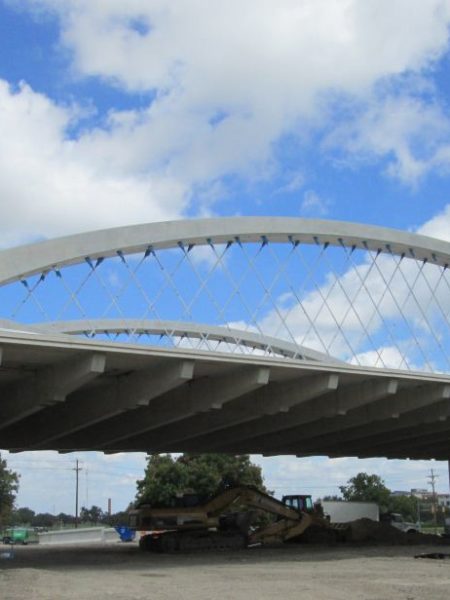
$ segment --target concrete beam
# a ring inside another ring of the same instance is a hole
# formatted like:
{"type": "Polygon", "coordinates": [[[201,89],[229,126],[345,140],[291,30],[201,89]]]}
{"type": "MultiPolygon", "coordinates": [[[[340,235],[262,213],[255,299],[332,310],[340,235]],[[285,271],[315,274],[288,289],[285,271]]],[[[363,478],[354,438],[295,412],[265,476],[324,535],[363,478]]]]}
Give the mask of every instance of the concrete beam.
{"type": "Polygon", "coordinates": [[[12,430],[5,431],[5,441],[10,447],[37,448],[44,447],[51,442],[124,412],[148,405],[151,400],[180,386],[193,378],[195,361],[186,360],[184,361],[173,361],[162,366],[132,373],[124,376],[116,377],[110,384],[95,388],[87,393],[75,395],[62,405],[37,415],[32,419],[12,430]]]}
{"type": "Polygon", "coordinates": [[[420,431],[420,427],[414,429],[416,434],[402,440],[398,440],[394,437],[386,437],[384,443],[379,443],[373,446],[366,445],[361,441],[357,444],[348,444],[343,443],[340,450],[352,454],[357,454],[364,453],[367,448],[370,448],[370,452],[382,455],[389,454],[393,452],[411,453],[424,447],[434,447],[446,442],[450,444],[450,423],[442,423],[447,426],[439,431],[436,428],[431,432],[420,431]]]}
{"type": "Polygon", "coordinates": [[[154,431],[151,435],[135,436],[124,441],[124,445],[131,443],[142,444],[151,442],[151,451],[165,451],[178,443],[204,435],[205,431],[212,433],[231,426],[251,421],[261,416],[287,412],[291,408],[313,399],[331,390],[335,390],[338,385],[338,376],[333,374],[324,374],[322,375],[305,376],[296,380],[268,385],[235,401],[221,410],[198,415],[182,422],[175,432],[169,427],[154,431]]]}
{"type": "Polygon", "coordinates": [[[347,410],[358,402],[362,407],[394,393],[397,388],[397,382],[388,378],[376,380],[364,381],[360,383],[339,387],[337,391],[325,394],[309,402],[292,408],[288,413],[269,416],[222,431],[220,436],[205,436],[194,446],[199,451],[206,446],[219,451],[227,445],[239,444],[253,438],[264,440],[266,436],[279,432],[282,438],[284,431],[297,426],[309,424],[322,419],[340,415],[346,414],[347,410]]]}
{"type": "Polygon", "coordinates": [[[390,448],[386,448],[381,451],[376,450],[376,454],[372,453],[367,450],[362,451],[356,455],[360,458],[367,458],[375,456],[390,458],[407,459],[407,458],[416,460],[425,459],[447,460],[450,455],[450,438],[446,440],[435,442],[428,442],[414,446],[412,445],[408,448],[397,448],[394,446],[390,448]]]}
{"type": "Polygon", "coordinates": [[[278,453],[288,449],[299,452],[299,446],[303,452],[324,447],[330,448],[334,443],[341,444],[342,440],[363,439],[372,434],[385,434],[389,431],[397,428],[414,426],[417,421],[441,418],[446,413],[448,404],[441,402],[449,397],[450,389],[448,385],[441,385],[432,384],[411,389],[407,388],[399,391],[396,395],[379,399],[355,409],[345,415],[298,427],[295,426],[274,432],[266,431],[264,438],[252,440],[251,444],[262,444],[263,450],[278,453]]]}
{"type": "Polygon", "coordinates": [[[326,444],[327,448],[332,448],[335,442],[339,445],[355,443],[356,448],[360,442],[365,445],[373,443],[367,437],[378,434],[385,438],[390,435],[397,435],[398,430],[405,429],[428,423],[435,423],[443,420],[450,416],[450,404],[448,400],[450,393],[450,386],[443,385],[441,386],[433,386],[427,390],[422,387],[412,392],[408,400],[403,393],[400,399],[395,398],[392,407],[383,406],[378,416],[388,418],[378,421],[373,414],[369,414],[369,424],[364,427],[351,430],[346,430],[345,428],[333,435],[323,435],[315,439],[304,440],[303,445],[305,449],[314,448],[326,444]]]}
{"type": "Polygon", "coordinates": [[[19,382],[5,386],[2,390],[2,401],[0,407],[0,430],[50,405],[65,401],[67,395],[103,373],[106,365],[106,358],[104,354],[90,353],[35,372],[32,376],[19,382]]]}
{"type": "Polygon", "coordinates": [[[190,385],[185,389],[161,396],[150,403],[149,408],[140,408],[135,411],[116,417],[98,425],[91,431],[81,432],[77,435],[61,440],[61,449],[67,443],[72,447],[85,447],[85,442],[89,447],[89,436],[94,436],[97,448],[108,448],[112,443],[115,447],[119,442],[133,435],[138,435],[210,410],[220,410],[223,405],[268,383],[270,370],[265,367],[246,367],[213,379],[206,377],[192,381],[190,385]]]}
{"type": "Polygon", "coordinates": [[[81,357],[75,361],[68,361],[63,364],[46,369],[38,378],[37,382],[40,396],[46,404],[50,405],[64,401],[69,394],[95,378],[104,372],[106,364],[106,356],[103,354],[91,354],[81,357]]]}
{"type": "MultiPolygon", "coordinates": [[[[347,439],[344,432],[338,439],[334,438],[329,440],[328,449],[345,448],[348,453],[358,452],[362,448],[378,449],[390,443],[395,443],[396,447],[406,446],[419,439],[428,435],[438,437],[444,432],[450,432],[450,423],[446,420],[435,420],[428,422],[424,419],[417,418],[414,420],[409,420],[409,427],[403,419],[398,420],[398,428],[394,428],[390,427],[391,423],[386,422],[384,431],[376,435],[364,437],[358,437],[354,439],[350,435],[347,439]]],[[[306,443],[302,443],[302,449],[307,450],[317,448],[318,441],[315,446],[306,443]]]]}

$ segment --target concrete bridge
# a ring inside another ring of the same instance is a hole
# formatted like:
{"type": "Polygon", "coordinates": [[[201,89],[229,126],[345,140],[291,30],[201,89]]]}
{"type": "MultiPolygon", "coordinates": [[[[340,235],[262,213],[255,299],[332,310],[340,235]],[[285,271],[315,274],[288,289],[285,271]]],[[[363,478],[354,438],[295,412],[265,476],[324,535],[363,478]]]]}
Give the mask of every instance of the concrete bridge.
{"type": "Polygon", "coordinates": [[[450,450],[450,330],[450,243],[404,232],[341,222],[264,217],[195,220],[131,226],[71,236],[1,251],[0,261],[0,447],[14,451],[31,449],[169,452],[183,451],[408,458],[448,459],[450,450]]]}

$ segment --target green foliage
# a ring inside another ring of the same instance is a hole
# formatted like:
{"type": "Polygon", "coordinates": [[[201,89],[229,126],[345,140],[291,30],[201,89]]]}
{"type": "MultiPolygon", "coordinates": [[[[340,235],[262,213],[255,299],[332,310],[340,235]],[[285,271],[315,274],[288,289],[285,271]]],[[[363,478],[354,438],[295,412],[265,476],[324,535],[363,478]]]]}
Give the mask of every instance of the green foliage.
{"type": "Polygon", "coordinates": [[[251,463],[249,455],[242,455],[234,456],[219,454],[204,454],[196,455],[184,454],[176,458],[169,455],[152,455],[147,458],[148,463],[146,469],[144,479],[137,482],[137,502],[145,501],[153,505],[168,505],[175,496],[185,493],[195,493],[206,497],[211,496],[227,485],[253,485],[265,491],[260,467],[251,463]]]}
{"type": "Polygon", "coordinates": [[[33,510],[26,507],[22,507],[24,508],[19,508],[13,511],[12,514],[11,521],[16,525],[32,525],[35,516],[35,512],[33,510]]]}
{"type": "MultiPolygon", "coordinates": [[[[50,528],[54,526],[57,522],[57,517],[56,517],[50,513],[46,512],[47,513],[37,513],[34,517],[32,523],[33,526],[37,526],[41,527],[50,528]]],[[[73,523],[73,517],[72,520],[73,523]]]]}
{"type": "Polygon", "coordinates": [[[110,515],[105,516],[104,522],[111,526],[118,526],[127,524],[129,519],[128,512],[134,506],[131,502],[129,506],[125,511],[119,511],[110,515]]]}
{"type": "Polygon", "coordinates": [[[388,512],[393,512],[400,513],[406,521],[415,522],[418,520],[418,513],[417,498],[410,496],[391,496],[389,500],[388,512]]]}
{"type": "Polygon", "coordinates": [[[400,513],[406,521],[416,522],[418,517],[417,508],[417,499],[409,495],[399,496],[392,496],[390,490],[385,486],[384,482],[378,475],[363,473],[359,473],[354,477],[349,479],[346,486],[340,486],[340,490],[343,495],[344,500],[353,501],[361,501],[376,502],[380,508],[380,512],[391,512],[400,513]]]}
{"type": "Polygon", "coordinates": [[[80,511],[80,521],[83,523],[97,524],[102,522],[104,520],[105,516],[102,509],[99,507],[94,505],[89,509],[83,506],[80,511]]]}
{"type": "Polygon", "coordinates": [[[385,485],[383,480],[379,476],[374,474],[370,475],[362,472],[349,479],[346,486],[340,486],[340,490],[343,496],[344,500],[351,501],[360,501],[375,502],[379,505],[382,512],[386,511],[389,505],[391,492],[385,485]]]}
{"type": "Polygon", "coordinates": [[[19,485],[19,475],[7,468],[7,464],[6,460],[2,459],[0,454],[0,526],[2,526],[9,523],[19,485]]]}

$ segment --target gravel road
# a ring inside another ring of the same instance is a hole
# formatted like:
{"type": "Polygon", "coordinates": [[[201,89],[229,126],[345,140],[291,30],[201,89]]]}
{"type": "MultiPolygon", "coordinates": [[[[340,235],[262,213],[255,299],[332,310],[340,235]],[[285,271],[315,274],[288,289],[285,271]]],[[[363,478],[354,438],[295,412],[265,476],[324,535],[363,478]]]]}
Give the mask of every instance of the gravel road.
{"type": "MultiPolygon", "coordinates": [[[[270,548],[256,548],[242,551],[191,555],[154,555],[140,552],[136,544],[124,544],[119,542],[105,545],[37,546],[16,547],[14,559],[0,558],[0,599],[5,600],[33,599],[40,600],[109,600],[113,599],[130,600],[166,599],[197,600],[267,600],[279,599],[349,600],[448,600],[450,596],[450,560],[415,559],[414,554],[450,551],[450,547],[344,546],[330,548],[305,545],[288,545],[270,548]]],[[[1,553],[8,547],[2,546],[1,553]]]]}

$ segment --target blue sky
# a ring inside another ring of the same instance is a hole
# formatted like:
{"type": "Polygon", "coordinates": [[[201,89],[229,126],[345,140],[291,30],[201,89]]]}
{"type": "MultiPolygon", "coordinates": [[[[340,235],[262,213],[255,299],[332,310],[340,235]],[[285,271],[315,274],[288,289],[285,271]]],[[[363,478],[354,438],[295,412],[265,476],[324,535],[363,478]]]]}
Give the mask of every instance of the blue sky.
{"type": "MultiPolygon", "coordinates": [[[[450,1],[440,0],[316,1],[280,0],[219,1],[169,0],[0,0],[0,243],[2,247],[97,228],[175,218],[221,215],[284,215],[348,220],[413,230],[450,240],[450,179],[449,43],[450,1]]],[[[50,502],[47,477],[66,473],[68,457],[44,456],[40,453],[10,457],[23,472],[19,502],[43,510],[71,510],[70,476],[50,502]]],[[[142,469],[143,457],[106,457],[82,456],[88,466],[89,503],[103,504],[107,494],[99,470],[115,472],[113,502],[122,508],[134,494],[133,481],[142,469]]],[[[279,458],[264,461],[269,488],[318,489],[324,482],[310,462],[279,458]],[[280,468],[288,474],[281,481],[280,468]]],[[[430,465],[370,462],[396,488],[423,487],[430,465]]],[[[360,469],[359,462],[343,459],[339,463],[320,460],[330,482],[328,491],[360,469]]],[[[447,489],[445,466],[440,464],[440,487],[447,489]]]]}

